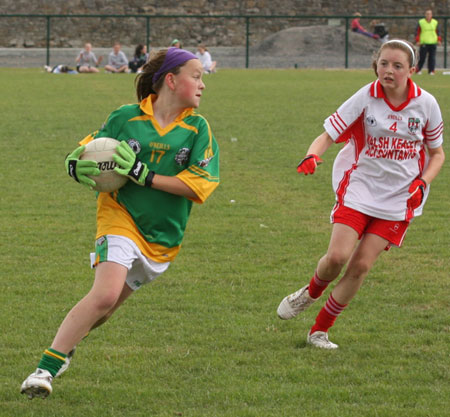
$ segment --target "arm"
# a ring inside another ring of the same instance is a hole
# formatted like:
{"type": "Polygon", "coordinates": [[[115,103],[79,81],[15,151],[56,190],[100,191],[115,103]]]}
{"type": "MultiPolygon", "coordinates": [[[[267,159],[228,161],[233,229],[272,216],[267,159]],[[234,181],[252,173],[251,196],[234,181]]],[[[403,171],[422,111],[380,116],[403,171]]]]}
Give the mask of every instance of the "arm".
{"type": "Polygon", "coordinates": [[[425,190],[437,175],[439,172],[445,160],[445,155],[442,146],[433,149],[428,148],[429,158],[429,162],[421,178],[414,179],[408,190],[410,194],[407,204],[408,209],[413,211],[421,205],[423,201],[425,190]]]}
{"type": "Polygon", "coordinates": [[[204,66],[205,70],[209,70],[212,64],[212,61],[211,56],[207,50],[205,53],[205,55],[204,66]]]}
{"type": "Polygon", "coordinates": [[[329,134],[325,131],[315,139],[312,143],[308,149],[306,157],[298,164],[297,169],[297,173],[303,173],[306,175],[315,173],[316,166],[323,162],[320,157],[334,142],[329,134]]]}
{"type": "Polygon", "coordinates": [[[121,65],[128,65],[129,62],[127,57],[123,51],[119,51],[121,52],[120,56],[121,60],[121,65]]]}
{"type": "Polygon", "coordinates": [[[441,45],[442,41],[442,37],[440,35],[440,30],[438,24],[436,27],[436,34],[438,38],[438,44],[441,45]]]}
{"type": "Polygon", "coordinates": [[[351,30],[354,31],[360,30],[364,30],[364,29],[360,23],[358,18],[356,18],[352,20],[351,25],[351,30]]]}
{"type": "Polygon", "coordinates": [[[158,190],[167,192],[173,194],[183,196],[187,198],[196,200],[198,197],[191,188],[187,186],[184,182],[179,179],[175,177],[161,175],[155,174],[153,178],[152,184],[151,188],[158,190]]]}
{"type": "Polygon", "coordinates": [[[219,148],[208,122],[204,118],[200,116],[198,127],[198,133],[193,147],[189,155],[189,159],[186,164],[184,169],[175,176],[190,188],[196,197],[186,197],[194,202],[200,204],[204,203],[220,183],[219,166],[219,148]]]}
{"type": "Polygon", "coordinates": [[[429,158],[429,162],[425,170],[422,175],[422,179],[429,185],[434,179],[438,174],[445,160],[445,154],[442,146],[438,146],[440,147],[434,149],[428,148],[429,158]]]}
{"type": "Polygon", "coordinates": [[[113,155],[113,158],[117,165],[114,170],[121,175],[126,176],[140,186],[150,187],[154,189],[193,199],[198,199],[197,194],[187,185],[181,180],[176,177],[156,174],[154,171],[150,171],[148,167],[136,157],[136,155],[127,142],[121,140],[121,142],[116,149],[117,154],[113,155]]]}
{"type": "Polygon", "coordinates": [[[96,56],[92,51],[91,57],[93,62],[96,67],[100,64],[102,58],[101,55],[99,59],[98,60],[96,56]]]}
{"type": "Polygon", "coordinates": [[[358,20],[357,25],[357,29],[361,31],[366,32],[367,30],[366,31],[365,26],[364,28],[358,20]]]}
{"type": "Polygon", "coordinates": [[[308,149],[307,154],[314,154],[318,156],[321,156],[334,142],[330,136],[325,130],[324,132],[315,139],[312,143],[308,149]]]}
{"type": "Polygon", "coordinates": [[[416,28],[416,34],[415,38],[417,45],[421,46],[420,45],[420,40],[421,28],[419,23],[416,28]]]}

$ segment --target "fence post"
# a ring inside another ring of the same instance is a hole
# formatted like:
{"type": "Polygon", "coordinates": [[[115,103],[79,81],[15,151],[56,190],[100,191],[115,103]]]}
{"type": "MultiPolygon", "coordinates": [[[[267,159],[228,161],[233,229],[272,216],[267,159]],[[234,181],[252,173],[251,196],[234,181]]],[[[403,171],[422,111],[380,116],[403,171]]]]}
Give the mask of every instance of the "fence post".
{"type": "Polygon", "coordinates": [[[447,27],[448,19],[446,18],[444,18],[444,35],[443,39],[444,43],[444,67],[446,70],[447,66],[447,27]]]}
{"type": "Polygon", "coordinates": [[[146,39],[147,53],[151,52],[150,51],[150,16],[146,16],[146,39]]]}
{"type": "Polygon", "coordinates": [[[345,19],[345,68],[348,69],[348,52],[349,46],[348,48],[349,38],[349,34],[348,36],[349,30],[349,19],[347,16],[345,19]]]}
{"type": "Polygon", "coordinates": [[[49,66],[50,64],[50,17],[48,14],[46,17],[47,28],[46,37],[46,65],[49,66]]]}
{"type": "Polygon", "coordinates": [[[249,68],[249,45],[250,27],[249,29],[250,23],[250,19],[247,15],[246,17],[246,57],[246,68],[249,68]]]}

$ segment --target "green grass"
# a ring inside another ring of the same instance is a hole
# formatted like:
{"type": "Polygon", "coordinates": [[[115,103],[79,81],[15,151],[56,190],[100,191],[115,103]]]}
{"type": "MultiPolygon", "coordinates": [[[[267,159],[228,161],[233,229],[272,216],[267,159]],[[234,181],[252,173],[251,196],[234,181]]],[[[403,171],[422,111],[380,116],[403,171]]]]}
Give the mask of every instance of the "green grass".
{"type": "MultiPolygon", "coordinates": [[[[331,148],[314,177],[297,176],[295,166],[313,139],[322,131],[322,121],[356,90],[374,78],[370,71],[285,70],[223,70],[205,79],[207,85],[200,109],[210,122],[221,148],[221,185],[204,205],[194,207],[181,253],[167,272],[158,281],[138,291],[110,320],[81,343],[69,372],[53,383],[54,393],[46,400],[29,401],[19,394],[20,383],[36,366],[44,348],[49,346],[64,315],[90,288],[93,275],[87,260],[95,235],[95,195],[74,182],[66,175],[62,161],[79,139],[100,127],[107,115],[119,105],[135,101],[132,75],[51,75],[35,69],[0,69],[1,112],[0,193],[0,417],[84,416],[282,417],[286,416],[337,417],[448,416],[450,331],[449,319],[449,161],[433,184],[424,215],[412,224],[402,249],[383,253],[354,300],[331,331],[331,339],[341,345],[338,351],[329,352],[306,347],[305,336],[327,296],[299,318],[285,323],[277,318],[276,309],[281,298],[305,284],[311,275],[320,256],[326,251],[330,234],[329,213],[332,206],[331,167],[339,146],[331,148]]],[[[446,124],[450,124],[450,77],[440,75],[416,77],[420,85],[438,98],[446,124]]]]}

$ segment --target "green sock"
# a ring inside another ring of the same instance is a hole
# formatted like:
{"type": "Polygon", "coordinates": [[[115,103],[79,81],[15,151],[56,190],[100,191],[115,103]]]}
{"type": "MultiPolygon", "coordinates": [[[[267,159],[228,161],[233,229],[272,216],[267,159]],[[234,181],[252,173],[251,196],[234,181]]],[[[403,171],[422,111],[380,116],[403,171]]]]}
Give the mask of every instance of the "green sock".
{"type": "Polygon", "coordinates": [[[47,370],[52,374],[53,378],[65,362],[66,354],[57,351],[51,348],[45,350],[41,359],[38,365],[38,368],[47,370]]]}

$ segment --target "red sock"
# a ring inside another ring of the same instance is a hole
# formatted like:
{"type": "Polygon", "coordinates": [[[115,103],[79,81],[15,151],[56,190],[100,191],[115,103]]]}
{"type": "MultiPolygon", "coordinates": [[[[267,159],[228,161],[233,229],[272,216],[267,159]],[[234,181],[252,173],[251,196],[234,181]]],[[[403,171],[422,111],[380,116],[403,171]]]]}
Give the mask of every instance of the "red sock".
{"type": "Polygon", "coordinates": [[[319,278],[316,271],[310,282],[308,287],[308,291],[310,296],[315,299],[321,296],[331,281],[324,281],[319,278]]]}
{"type": "Polygon", "coordinates": [[[316,318],[315,323],[311,329],[310,334],[312,334],[317,331],[327,332],[330,327],[332,327],[339,314],[344,310],[347,305],[343,305],[336,302],[331,293],[325,305],[321,310],[316,318]]]}

